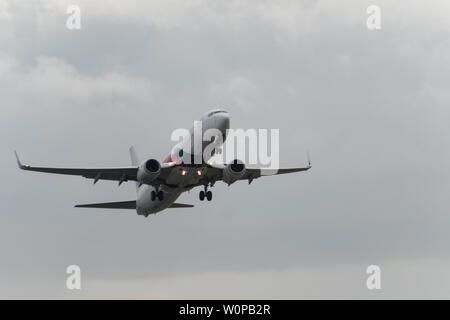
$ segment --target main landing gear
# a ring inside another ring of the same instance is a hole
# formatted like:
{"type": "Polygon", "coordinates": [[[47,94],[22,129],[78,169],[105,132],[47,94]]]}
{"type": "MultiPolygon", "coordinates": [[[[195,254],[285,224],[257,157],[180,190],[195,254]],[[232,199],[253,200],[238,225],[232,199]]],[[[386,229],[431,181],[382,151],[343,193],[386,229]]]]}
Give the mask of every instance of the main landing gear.
{"type": "Polygon", "coordinates": [[[162,190],[158,190],[158,188],[156,191],[154,190],[151,191],[151,200],[154,201],[157,197],[159,201],[162,201],[164,198],[164,194],[162,190]]]}
{"type": "Polygon", "coordinates": [[[204,190],[200,191],[199,196],[200,201],[203,201],[205,198],[205,196],[207,200],[210,201],[212,200],[212,192],[208,190],[208,186],[206,184],[204,190]]]}

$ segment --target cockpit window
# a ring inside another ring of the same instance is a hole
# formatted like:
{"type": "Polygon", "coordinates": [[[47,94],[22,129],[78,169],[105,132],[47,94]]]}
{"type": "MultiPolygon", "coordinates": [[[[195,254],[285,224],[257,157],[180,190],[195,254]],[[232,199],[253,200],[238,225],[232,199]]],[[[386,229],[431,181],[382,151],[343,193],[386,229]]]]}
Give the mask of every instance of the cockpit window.
{"type": "Polygon", "coordinates": [[[226,113],[226,111],[220,110],[216,111],[213,111],[208,114],[208,117],[210,117],[215,114],[222,113],[226,113]]]}

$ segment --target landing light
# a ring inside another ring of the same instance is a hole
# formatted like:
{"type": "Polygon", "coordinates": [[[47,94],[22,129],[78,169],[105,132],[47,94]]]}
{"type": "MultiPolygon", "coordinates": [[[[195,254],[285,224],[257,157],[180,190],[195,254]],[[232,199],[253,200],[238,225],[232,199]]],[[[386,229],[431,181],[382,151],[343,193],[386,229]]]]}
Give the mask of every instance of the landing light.
{"type": "Polygon", "coordinates": [[[197,173],[200,177],[202,173],[202,171],[200,170],[198,170],[197,173]]]}
{"type": "Polygon", "coordinates": [[[187,171],[186,170],[182,170],[181,174],[183,175],[181,176],[185,176],[187,173],[187,171]]]}

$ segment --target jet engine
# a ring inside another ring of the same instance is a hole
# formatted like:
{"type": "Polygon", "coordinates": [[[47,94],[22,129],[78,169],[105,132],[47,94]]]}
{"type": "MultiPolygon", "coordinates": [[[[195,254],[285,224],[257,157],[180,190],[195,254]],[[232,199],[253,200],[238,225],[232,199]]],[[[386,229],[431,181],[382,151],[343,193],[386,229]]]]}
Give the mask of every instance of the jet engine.
{"type": "Polygon", "coordinates": [[[245,164],[240,161],[236,159],[231,163],[225,166],[224,170],[223,171],[223,181],[229,185],[233,183],[239,179],[244,175],[246,171],[245,164]]]}
{"type": "Polygon", "coordinates": [[[155,180],[157,179],[161,171],[161,167],[160,163],[156,160],[155,159],[151,159],[142,163],[139,168],[137,174],[137,181],[143,184],[150,184],[155,180]]]}

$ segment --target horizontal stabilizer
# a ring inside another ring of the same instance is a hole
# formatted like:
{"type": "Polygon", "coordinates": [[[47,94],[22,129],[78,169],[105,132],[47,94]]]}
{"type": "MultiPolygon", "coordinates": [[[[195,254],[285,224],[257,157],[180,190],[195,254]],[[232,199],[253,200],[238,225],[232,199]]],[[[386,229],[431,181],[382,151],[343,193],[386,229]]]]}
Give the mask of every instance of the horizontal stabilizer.
{"type": "Polygon", "coordinates": [[[189,204],[177,203],[174,203],[168,207],[171,208],[187,208],[194,207],[194,205],[189,204]]]}
{"type": "Polygon", "coordinates": [[[75,207],[84,208],[95,208],[116,209],[136,209],[136,201],[134,200],[132,201],[111,202],[104,203],[100,203],[86,204],[75,205],[75,207]]]}
{"type": "MultiPolygon", "coordinates": [[[[136,209],[136,201],[123,201],[121,202],[109,202],[103,203],[83,204],[75,205],[75,207],[82,208],[95,208],[116,209],[136,209]]],[[[194,205],[188,204],[178,203],[174,203],[169,206],[169,208],[187,208],[194,207],[194,205]]]]}

